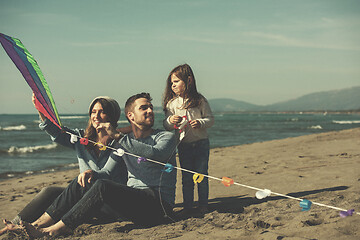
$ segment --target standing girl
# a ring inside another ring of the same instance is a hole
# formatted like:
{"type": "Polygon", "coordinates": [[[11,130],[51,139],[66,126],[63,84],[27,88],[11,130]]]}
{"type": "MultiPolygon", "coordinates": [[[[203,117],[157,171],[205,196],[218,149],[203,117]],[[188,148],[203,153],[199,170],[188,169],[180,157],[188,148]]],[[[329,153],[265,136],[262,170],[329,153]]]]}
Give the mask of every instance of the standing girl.
{"type": "MultiPolygon", "coordinates": [[[[165,113],[165,118],[163,122],[165,129],[169,130],[173,130],[179,127],[186,120],[188,120],[188,125],[175,133],[181,142],[178,146],[179,161],[181,168],[191,170],[204,175],[208,175],[209,149],[209,141],[206,128],[211,127],[214,123],[214,118],[209,105],[205,97],[198,93],[193,72],[191,68],[187,63],[176,67],[171,71],[168,77],[163,100],[163,109],[165,113]]],[[[193,177],[191,173],[183,171],[182,174],[184,213],[191,214],[193,209],[194,197],[194,186],[193,177]]],[[[198,200],[200,213],[205,214],[207,210],[209,191],[208,179],[206,176],[198,185],[198,200]]]]}

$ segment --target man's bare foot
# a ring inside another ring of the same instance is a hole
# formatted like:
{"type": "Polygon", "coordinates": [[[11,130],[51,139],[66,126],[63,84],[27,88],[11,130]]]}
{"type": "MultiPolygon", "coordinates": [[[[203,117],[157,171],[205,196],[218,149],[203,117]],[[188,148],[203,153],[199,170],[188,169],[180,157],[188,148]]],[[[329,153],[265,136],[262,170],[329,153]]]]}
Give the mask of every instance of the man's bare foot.
{"type": "Polygon", "coordinates": [[[3,219],[3,223],[5,224],[5,227],[0,230],[0,235],[1,235],[8,231],[14,231],[22,228],[19,225],[15,224],[14,224],[11,222],[5,219],[3,219]]]}
{"type": "Polygon", "coordinates": [[[31,224],[34,226],[39,228],[43,228],[48,227],[54,224],[55,224],[55,222],[51,217],[50,215],[49,215],[45,212],[41,217],[31,224]]]}
{"type": "Polygon", "coordinates": [[[47,228],[45,228],[44,227],[43,232],[45,232],[51,236],[63,235],[72,233],[72,229],[71,229],[65,225],[62,221],[61,219],[60,221],[53,225],[47,228]]]}

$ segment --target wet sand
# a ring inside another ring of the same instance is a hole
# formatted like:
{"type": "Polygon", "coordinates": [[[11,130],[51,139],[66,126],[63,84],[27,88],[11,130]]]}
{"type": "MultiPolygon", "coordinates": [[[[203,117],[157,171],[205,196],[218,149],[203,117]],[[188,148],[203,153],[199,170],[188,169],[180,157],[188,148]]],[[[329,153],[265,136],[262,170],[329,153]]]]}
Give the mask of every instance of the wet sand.
{"type": "MultiPolygon", "coordinates": [[[[311,201],[345,209],[353,209],[360,212],[360,128],[335,132],[331,132],[231,147],[211,149],[209,174],[217,178],[230,177],[236,182],[261,189],[265,188],[276,192],[311,201]]],[[[220,181],[210,179],[210,196],[209,213],[168,224],[147,228],[140,228],[129,222],[120,222],[105,224],[83,224],[76,229],[73,235],[65,237],[65,239],[208,239],[360,239],[360,215],[355,214],[346,218],[339,217],[339,211],[325,207],[317,206],[313,204],[310,211],[301,211],[299,201],[273,195],[261,200],[255,198],[255,190],[235,185],[226,188],[220,181]]],[[[12,219],[44,186],[65,186],[78,174],[78,170],[68,170],[38,175],[31,175],[18,178],[14,178],[0,182],[0,218],[12,219]]],[[[180,210],[182,199],[180,178],[178,178],[176,202],[176,211],[180,210]]],[[[4,234],[0,239],[15,239],[21,237],[10,234],[4,234]]]]}

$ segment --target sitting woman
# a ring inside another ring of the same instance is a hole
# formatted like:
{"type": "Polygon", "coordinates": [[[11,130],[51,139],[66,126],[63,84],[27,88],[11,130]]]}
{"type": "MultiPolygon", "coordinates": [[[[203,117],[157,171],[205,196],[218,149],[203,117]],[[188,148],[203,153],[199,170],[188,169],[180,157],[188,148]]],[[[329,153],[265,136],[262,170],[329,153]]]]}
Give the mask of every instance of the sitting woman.
{"type": "MultiPolygon", "coordinates": [[[[96,181],[96,179],[109,179],[119,183],[126,184],[127,180],[127,171],[126,166],[122,158],[113,154],[113,151],[107,148],[104,151],[104,146],[112,147],[118,139],[108,135],[108,133],[100,126],[104,123],[109,123],[116,129],[121,110],[117,101],[109,97],[97,97],[90,103],[89,112],[89,118],[87,128],[84,130],[66,128],[60,129],[40,112],[39,113],[41,121],[39,127],[50,135],[53,141],[67,147],[73,148],[76,152],[80,169],[80,173],[76,180],[80,186],[84,187],[86,181],[91,182],[96,181]],[[86,145],[82,144],[78,139],[85,138],[91,141],[86,145]],[[91,143],[96,142],[97,144],[91,143]]],[[[51,186],[42,189],[32,201],[11,221],[3,220],[6,226],[0,230],[0,235],[9,230],[16,229],[18,224],[22,221],[32,222],[39,218],[57,197],[63,192],[64,188],[51,186]]],[[[113,219],[117,217],[107,206],[103,206],[96,215],[98,218],[113,219]]],[[[129,128],[124,128],[119,130],[127,133],[129,128]]],[[[33,104],[37,100],[33,94],[33,104]]]]}

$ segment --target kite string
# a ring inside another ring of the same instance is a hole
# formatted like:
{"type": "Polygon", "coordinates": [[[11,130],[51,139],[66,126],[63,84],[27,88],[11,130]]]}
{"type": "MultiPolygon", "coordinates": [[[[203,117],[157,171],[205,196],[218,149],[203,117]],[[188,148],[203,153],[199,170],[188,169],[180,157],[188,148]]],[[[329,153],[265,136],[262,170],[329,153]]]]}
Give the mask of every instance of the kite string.
{"type": "MultiPolygon", "coordinates": [[[[275,192],[271,191],[271,194],[291,199],[299,201],[303,201],[304,199],[293,197],[288,195],[275,192]]],[[[342,211],[346,211],[348,210],[324,204],[311,201],[313,203],[312,204],[337,210],[342,211]]],[[[263,191],[263,189],[243,184],[237,182],[233,182],[234,185],[236,185],[250,189],[259,191],[263,191]]],[[[178,166],[174,166],[172,167],[178,170],[188,172],[194,174],[199,174],[197,172],[179,167],[178,166]]],[[[205,177],[216,180],[222,182],[223,182],[223,179],[209,175],[203,174],[201,174],[205,177]]],[[[162,162],[161,162],[147,158],[146,159],[147,161],[165,166],[167,164],[162,162]]],[[[124,151],[125,154],[135,157],[140,158],[141,156],[124,151]]],[[[76,137],[81,138],[83,138],[67,131],[65,131],[65,133],[76,136],[76,137]]],[[[106,146],[110,149],[115,151],[119,150],[112,147],[106,146]]],[[[89,139],[88,140],[88,141],[94,144],[99,144],[89,139]]],[[[352,212],[358,215],[360,215],[360,212],[352,212]]],[[[176,145],[178,146],[180,142],[176,145]]]]}

